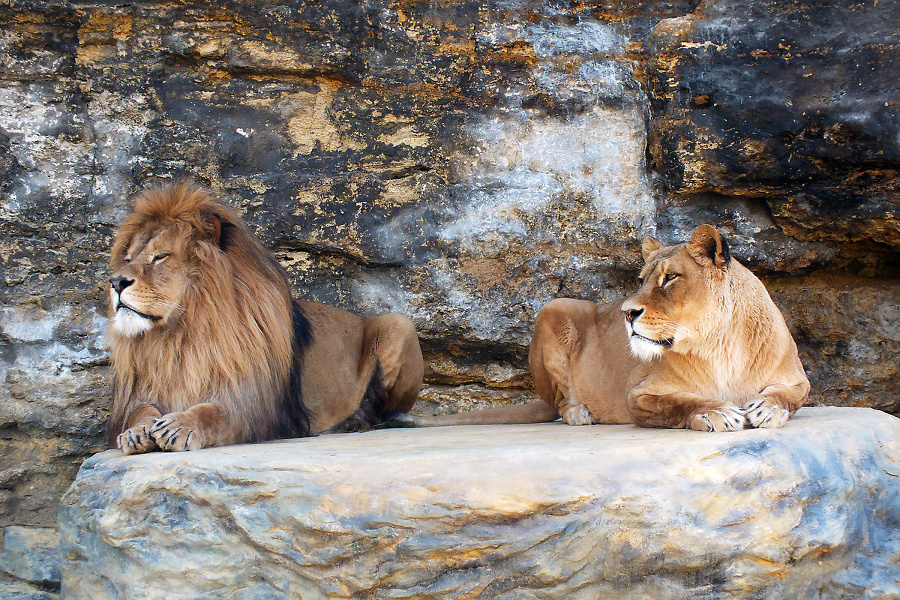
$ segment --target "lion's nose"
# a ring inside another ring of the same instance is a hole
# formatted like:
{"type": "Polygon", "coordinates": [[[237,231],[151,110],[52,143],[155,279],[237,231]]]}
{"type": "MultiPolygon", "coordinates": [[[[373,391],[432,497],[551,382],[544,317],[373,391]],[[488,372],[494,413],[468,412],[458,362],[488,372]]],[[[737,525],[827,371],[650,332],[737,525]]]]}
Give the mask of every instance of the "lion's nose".
{"type": "Polygon", "coordinates": [[[644,309],[630,309],[624,311],[626,322],[633,323],[644,311],[644,309]]]}
{"type": "Polygon", "coordinates": [[[121,294],[123,290],[134,283],[134,279],[129,279],[123,276],[118,276],[110,279],[110,282],[113,288],[117,293],[121,294]]]}

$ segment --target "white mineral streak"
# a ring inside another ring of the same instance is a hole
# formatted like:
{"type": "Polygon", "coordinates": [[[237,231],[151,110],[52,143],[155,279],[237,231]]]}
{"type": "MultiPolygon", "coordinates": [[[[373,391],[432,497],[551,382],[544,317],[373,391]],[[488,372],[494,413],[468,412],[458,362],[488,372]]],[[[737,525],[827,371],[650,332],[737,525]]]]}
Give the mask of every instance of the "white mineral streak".
{"type": "Polygon", "coordinates": [[[565,198],[573,198],[571,210],[576,211],[575,200],[586,199],[593,205],[598,218],[627,218],[635,222],[644,221],[644,215],[653,214],[653,200],[645,175],[643,156],[646,142],[642,114],[636,106],[625,109],[595,106],[591,111],[566,121],[543,119],[530,120],[504,116],[485,120],[471,127],[469,133],[474,141],[474,159],[459,166],[459,171],[471,191],[468,204],[456,219],[443,229],[444,239],[458,241],[465,247],[503,244],[503,237],[524,242],[529,232],[528,223],[535,215],[552,211],[551,202],[565,198]]]}
{"type": "Polygon", "coordinates": [[[192,598],[279,599],[296,598],[541,599],[824,598],[886,599],[900,596],[900,419],[870,409],[805,408],[782,429],[713,435],[681,430],[648,430],[625,426],[570,427],[561,424],[394,430],[230,447],[183,454],[156,453],[127,457],[111,450],[87,460],[64,500],[60,518],[63,594],[67,600],[129,598],[174,600],[192,598]]]}

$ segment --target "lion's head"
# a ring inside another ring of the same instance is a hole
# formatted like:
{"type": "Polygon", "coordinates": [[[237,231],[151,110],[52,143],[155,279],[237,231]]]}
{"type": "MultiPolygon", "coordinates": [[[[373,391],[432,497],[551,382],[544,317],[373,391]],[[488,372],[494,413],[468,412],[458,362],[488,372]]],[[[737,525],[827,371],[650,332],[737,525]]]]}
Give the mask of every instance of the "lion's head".
{"type": "Polygon", "coordinates": [[[150,227],[143,227],[134,236],[121,236],[112,252],[113,275],[110,279],[112,329],[124,337],[138,336],[153,328],[167,328],[181,315],[184,309],[183,299],[186,291],[190,286],[197,244],[202,242],[193,238],[190,226],[180,226],[174,218],[167,222],[161,218],[150,227]]]}
{"type": "Polygon", "coordinates": [[[154,329],[163,330],[169,328],[199,302],[209,302],[220,309],[232,300],[233,292],[217,281],[230,281],[242,269],[252,275],[252,279],[243,279],[247,283],[259,281],[262,287],[282,287],[283,276],[274,259],[260,245],[235,214],[226,207],[212,200],[205,190],[185,183],[148,190],[137,199],[133,211],[122,224],[111,249],[110,310],[112,332],[124,337],[134,337],[154,329]]]}
{"type": "Polygon", "coordinates": [[[732,261],[727,241],[712,226],[702,225],[694,231],[690,240],[683,244],[668,247],[650,236],[644,240],[642,248],[645,265],[640,273],[640,289],[623,303],[622,309],[624,313],[632,351],[640,360],[648,361],[660,356],[667,350],[686,351],[701,343],[708,332],[716,327],[723,317],[727,273],[732,261]]]}

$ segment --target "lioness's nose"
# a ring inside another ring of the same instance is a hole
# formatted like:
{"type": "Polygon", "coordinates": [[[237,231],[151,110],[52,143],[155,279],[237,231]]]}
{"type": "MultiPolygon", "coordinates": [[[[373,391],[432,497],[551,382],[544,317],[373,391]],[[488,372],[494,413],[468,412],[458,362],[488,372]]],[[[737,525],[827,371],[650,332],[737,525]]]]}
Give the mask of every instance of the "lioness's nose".
{"type": "Polygon", "coordinates": [[[631,309],[627,310],[624,310],[625,319],[630,323],[631,323],[641,315],[644,311],[644,309],[631,309]]]}
{"type": "Polygon", "coordinates": [[[123,276],[118,276],[110,279],[110,283],[115,291],[120,294],[126,288],[134,283],[134,279],[129,279],[123,276]]]}

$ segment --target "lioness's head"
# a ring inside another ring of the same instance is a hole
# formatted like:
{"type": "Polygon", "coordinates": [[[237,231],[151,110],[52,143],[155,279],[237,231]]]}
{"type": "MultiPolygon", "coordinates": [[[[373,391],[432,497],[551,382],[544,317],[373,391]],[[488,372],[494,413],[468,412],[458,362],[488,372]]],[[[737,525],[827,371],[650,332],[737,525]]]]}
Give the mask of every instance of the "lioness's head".
{"type": "Polygon", "coordinates": [[[138,336],[156,328],[163,328],[172,324],[184,311],[186,294],[200,275],[197,263],[221,253],[228,241],[228,230],[233,226],[230,217],[220,214],[222,208],[212,202],[205,192],[187,183],[175,186],[148,190],[137,198],[133,212],[120,227],[111,249],[110,306],[111,329],[124,337],[138,336]]]}
{"type": "Polygon", "coordinates": [[[644,238],[642,249],[645,265],[640,274],[640,288],[622,304],[633,355],[647,362],[660,356],[667,350],[686,351],[724,317],[723,296],[726,278],[731,261],[728,243],[710,224],[697,227],[687,243],[668,247],[652,237],[644,238]]]}

